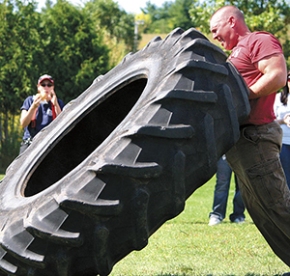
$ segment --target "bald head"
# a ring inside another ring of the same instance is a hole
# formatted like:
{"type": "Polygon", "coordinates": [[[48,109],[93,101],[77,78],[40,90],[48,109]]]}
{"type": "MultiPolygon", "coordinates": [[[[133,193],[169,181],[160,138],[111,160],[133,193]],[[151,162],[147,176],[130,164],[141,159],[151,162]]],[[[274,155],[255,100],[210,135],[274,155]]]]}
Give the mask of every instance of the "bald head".
{"type": "Polygon", "coordinates": [[[245,22],[243,13],[235,6],[224,6],[216,11],[212,16],[210,20],[210,30],[213,34],[213,38],[219,41],[226,50],[230,50],[234,48],[238,42],[240,38],[250,32],[245,22]]]}
{"type": "Polygon", "coordinates": [[[244,15],[237,7],[233,6],[225,6],[219,9],[212,15],[211,19],[211,21],[213,17],[218,17],[226,19],[227,18],[231,16],[233,16],[238,20],[242,22],[245,22],[244,17],[244,15]]]}

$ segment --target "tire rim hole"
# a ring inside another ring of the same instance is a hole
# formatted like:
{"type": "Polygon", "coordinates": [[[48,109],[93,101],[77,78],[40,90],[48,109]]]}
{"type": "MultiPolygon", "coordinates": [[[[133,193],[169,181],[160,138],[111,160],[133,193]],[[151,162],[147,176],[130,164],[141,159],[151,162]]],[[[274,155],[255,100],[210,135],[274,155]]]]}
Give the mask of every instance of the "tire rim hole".
{"type": "Polygon", "coordinates": [[[142,78],[132,82],[118,90],[117,90],[104,101],[94,106],[89,113],[84,116],[71,130],[58,141],[44,159],[40,162],[28,181],[24,193],[24,197],[32,196],[44,190],[62,178],[75,168],[91,154],[104,141],[129,113],[141,95],[147,83],[147,78],[142,78]]]}

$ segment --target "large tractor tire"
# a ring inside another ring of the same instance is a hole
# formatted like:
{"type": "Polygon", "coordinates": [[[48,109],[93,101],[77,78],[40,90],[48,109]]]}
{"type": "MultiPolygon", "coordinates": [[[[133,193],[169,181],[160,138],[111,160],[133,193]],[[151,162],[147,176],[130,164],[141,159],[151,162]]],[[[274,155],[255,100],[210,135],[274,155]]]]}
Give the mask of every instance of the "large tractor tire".
{"type": "Polygon", "coordinates": [[[183,30],[175,29],[163,40],[158,36],[142,50],[126,56],[120,64],[106,74],[97,78],[90,87],[77,98],[68,104],[60,116],[36,136],[31,146],[10,165],[0,186],[0,268],[2,275],[39,275],[43,276],[90,275],[108,275],[117,262],[134,250],[140,250],[146,246],[149,238],[163,223],[181,213],[184,209],[186,199],[199,187],[208,181],[215,174],[217,160],[234,145],[239,137],[239,126],[249,113],[248,90],[243,80],[232,65],[226,61],[226,55],[195,29],[183,30]]]}

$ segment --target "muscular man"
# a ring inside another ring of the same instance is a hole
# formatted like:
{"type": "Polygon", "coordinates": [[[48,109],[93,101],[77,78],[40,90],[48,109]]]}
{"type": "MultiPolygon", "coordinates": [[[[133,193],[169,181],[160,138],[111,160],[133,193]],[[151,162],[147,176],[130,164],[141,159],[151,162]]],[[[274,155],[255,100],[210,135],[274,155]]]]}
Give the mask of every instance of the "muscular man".
{"type": "Polygon", "coordinates": [[[273,250],[286,264],[290,266],[290,194],[279,158],[282,134],[281,128],[275,120],[273,108],[276,92],[287,84],[287,70],[285,60],[280,43],[272,34],[265,32],[250,32],[245,22],[243,14],[239,9],[233,6],[224,6],[213,14],[210,21],[210,28],[214,39],[218,40],[226,50],[231,50],[229,60],[237,69],[243,77],[249,89],[249,98],[251,109],[250,115],[242,125],[240,139],[236,144],[226,155],[228,162],[238,178],[242,197],[248,211],[256,225],[273,250]]]}

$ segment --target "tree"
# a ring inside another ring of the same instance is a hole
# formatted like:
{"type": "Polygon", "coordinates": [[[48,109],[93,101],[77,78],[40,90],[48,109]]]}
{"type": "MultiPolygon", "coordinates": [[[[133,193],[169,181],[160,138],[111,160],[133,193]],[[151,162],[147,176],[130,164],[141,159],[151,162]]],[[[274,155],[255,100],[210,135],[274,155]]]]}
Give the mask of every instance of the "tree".
{"type": "Polygon", "coordinates": [[[0,168],[5,166],[8,163],[17,155],[19,147],[19,123],[15,114],[18,114],[21,103],[26,94],[31,93],[33,75],[33,71],[38,70],[38,66],[35,63],[35,56],[40,49],[39,25],[40,21],[39,15],[35,11],[36,6],[33,1],[25,5],[20,1],[15,1],[5,0],[0,5],[0,15],[1,19],[0,32],[0,98],[0,168]]]}
{"type": "Polygon", "coordinates": [[[134,47],[134,22],[135,20],[133,14],[128,14],[123,10],[119,8],[118,4],[111,0],[91,0],[85,4],[85,11],[88,17],[94,22],[93,27],[94,31],[102,36],[103,36],[105,42],[110,51],[110,62],[109,66],[111,68],[121,61],[121,60],[128,52],[133,51],[134,47]]]}
{"type": "Polygon", "coordinates": [[[204,2],[206,1],[193,0],[193,4],[192,7],[189,11],[190,16],[192,23],[192,27],[193,27],[199,30],[206,35],[209,33],[209,22],[211,14],[215,11],[215,7],[214,3],[204,2]]]}
{"type": "Polygon", "coordinates": [[[190,14],[190,10],[192,9],[193,5],[193,0],[176,0],[169,8],[168,12],[169,16],[169,26],[173,29],[179,27],[185,30],[186,30],[192,27],[192,22],[190,14]]]}
{"type": "Polygon", "coordinates": [[[42,21],[42,30],[41,37],[44,45],[42,55],[38,57],[43,61],[40,67],[39,75],[46,73],[51,74],[55,79],[57,92],[58,96],[66,102],[76,97],[86,89],[98,75],[103,74],[108,71],[108,48],[104,45],[102,36],[93,29],[93,22],[86,12],[74,6],[65,0],[58,0],[54,6],[44,9],[41,15],[42,21]]]}
{"type": "Polygon", "coordinates": [[[193,27],[199,30],[211,39],[211,35],[209,31],[209,21],[211,16],[215,10],[225,5],[234,5],[241,9],[245,15],[245,19],[251,31],[264,30],[272,33],[279,38],[283,46],[284,53],[287,60],[288,66],[290,66],[290,62],[289,58],[290,52],[289,44],[290,46],[289,38],[290,8],[289,1],[285,0],[260,0],[256,1],[250,0],[210,0],[206,1],[202,0],[177,0],[174,2],[165,2],[163,6],[160,8],[150,2],[150,1],[146,3],[146,7],[142,9],[143,13],[150,15],[151,23],[144,26],[144,33],[167,33],[173,29],[179,27],[185,29],[193,27]]]}
{"type": "Polygon", "coordinates": [[[2,4],[0,4],[2,22],[0,36],[1,36],[0,43],[1,58],[0,79],[1,84],[0,93],[2,95],[1,106],[1,111],[14,112],[19,111],[19,102],[25,94],[31,92],[31,80],[33,77],[33,73],[31,73],[31,65],[34,61],[36,53],[40,51],[40,40],[38,27],[40,23],[40,19],[38,15],[35,11],[35,6],[32,2],[25,6],[21,1],[16,1],[16,7],[12,2],[6,1],[2,4]]]}
{"type": "Polygon", "coordinates": [[[290,68],[290,47],[289,34],[290,12],[290,4],[283,0],[271,0],[265,1],[259,0],[261,1],[239,1],[238,6],[245,14],[245,18],[248,25],[251,31],[264,30],[272,33],[279,39],[283,46],[283,50],[287,61],[288,68],[290,68]]]}
{"type": "Polygon", "coordinates": [[[37,12],[35,0],[30,1],[10,0],[2,0],[0,4],[0,120],[0,168],[10,160],[17,155],[20,135],[17,118],[21,104],[26,96],[36,92],[36,83],[39,76],[44,73],[49,73],[55,78],[57,94],[66,102],[76,97],[84,91],[98,75],[103,74],[120,62],[123,57],[134,48],[134,25],[136,20],[143,20],[145,25],[139,25],[139,32],[159,34],[169,33],[173,28],[180,27],[184,29],[195,27],[211,39],[209,32],[209,22],[211,14],[219,7],[230,4],[238,6],[244,13],[246,21],[251,31],[262,30],[271,32],[280,39],[290,69],[290,43],[289,39],[290,5],[288,0],[246,0],[207,0],[185,0],[167,1],[160,7],[147,2],[140,15],[128,14],[123,10],[112,0],[91,0],[82,7],[76,7],[65,0],[58,0],[54,6],[51,0],[46,0],[46,5],[41,12],[37,12]]]}
{"type": "Polygon", "coordinates": [[[169,11],[170,8],[172,4],[171,2],[164,2],[162,6],[159,8],[154,4],[153,4],[150,1],[146,2],[146,6],[143,8],[141,8],[143,14],[150,18],[146,21],[144,26],[140,29],[145,33],[153,33],[157,34],[168,33],[172,30],[172,26],[169,25],[170,16],[169,11]],[[150,24],[145,24],[148,22],[150,24]]]}
{"type": "Polygon", "coordinates": [[[22,130],[19,125],[18,117],[20,112],[20,107],[24,99],[29,95],[36,93],[36,85],[38,77],[45,73],[51,74],[55,79],[57,95],[67,102],[81,94],[92,82],[98,75],[106,73],[109,69],[108,49],[103,42],[103,37],[94,31],[92,19],[82,10],[75,7],[64,0],[60,0],[53,6],[48,3],[41,13],[36,12],[36,4],[32,1],[25,5],[22,1],[5,0],[0,6],[0,15],[2,22],[0,29],[0,66],[0,142],[0,169],[6,168],[19,152],[20,139],[22,130]]]}

